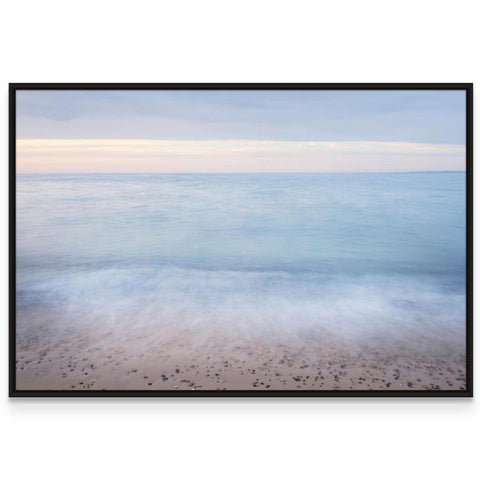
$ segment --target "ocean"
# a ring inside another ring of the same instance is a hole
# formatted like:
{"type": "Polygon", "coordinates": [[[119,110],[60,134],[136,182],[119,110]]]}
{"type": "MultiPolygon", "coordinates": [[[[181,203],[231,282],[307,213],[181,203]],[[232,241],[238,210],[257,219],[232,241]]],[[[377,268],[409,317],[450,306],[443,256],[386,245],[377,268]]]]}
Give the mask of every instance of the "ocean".
{"type": "Polygon", "coordinates": [[[442,338],[461,345],[465,336],[465,173],[461,172],[415,173],[296,174],[125,174],[17,175],[17,343],[22,344],[43,338],[67,336],[90,329],[107,332],[117,338],[173,325],[207,340],[221,331],[235,338],[313,338],[322,333],[355,343],[379,335],[393,339],[442,338]]]}

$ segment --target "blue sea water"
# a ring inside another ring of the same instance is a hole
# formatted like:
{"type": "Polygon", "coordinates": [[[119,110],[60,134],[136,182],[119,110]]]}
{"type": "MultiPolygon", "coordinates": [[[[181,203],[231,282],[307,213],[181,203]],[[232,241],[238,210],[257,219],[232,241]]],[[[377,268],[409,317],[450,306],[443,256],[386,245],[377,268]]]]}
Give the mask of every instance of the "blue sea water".
{"type": "Polygon", "coordinates": [[[71,328],[102,322],[112,328],[162,324],[176,318],[187,326],[209,329],[221,326],[242,333],[323,329],[346,336],[388,328],[425,330],[445,328],[463,338],[465,323],[465,172],[430,172],[424,173],[288,174],[133,174],[17,175],[17,311],[37,310],[37,314],[25,316],[25,321],[39,326],[53,321],[48,311],[62,311],[63,326],[71,328]]]}

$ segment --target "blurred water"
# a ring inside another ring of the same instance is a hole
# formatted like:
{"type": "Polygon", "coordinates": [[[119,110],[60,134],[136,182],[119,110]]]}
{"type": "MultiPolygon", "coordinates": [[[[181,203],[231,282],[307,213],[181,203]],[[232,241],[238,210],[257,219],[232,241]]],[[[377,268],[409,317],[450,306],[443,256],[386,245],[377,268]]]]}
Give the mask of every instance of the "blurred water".
{"type": "MultiPolygon", "coordinates": [[[[297,174],[159,175],[155,174],[17,175],[17,300],[19,310],[37,308],[63,311],[63,325],[71,327],[100,322],[117,329],[179,321],[205,329],[220,325],[245,331],[256,330],[319,328],[348,332],[414,325],[419,329],[446,325],[463,336],[465,319],[465,174],[460,172],[437,173],[351,174],[297,174]]],[[[51,322],[45,315],[28,315],[29,326],[51,322]]]]}

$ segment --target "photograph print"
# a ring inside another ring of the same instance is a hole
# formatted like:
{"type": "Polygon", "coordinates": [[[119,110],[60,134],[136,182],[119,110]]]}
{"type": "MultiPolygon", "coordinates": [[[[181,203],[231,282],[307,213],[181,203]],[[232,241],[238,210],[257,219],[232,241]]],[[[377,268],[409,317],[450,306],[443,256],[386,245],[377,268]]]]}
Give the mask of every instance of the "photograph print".
{"type": "Polygon", "coordinates": [[[471,151],[471,84],[396,85],[209,85],[73,85],[19,84],[10,87],[10,395],[15,396],[243,396],[403,396],[471,396],[471,151]]]}

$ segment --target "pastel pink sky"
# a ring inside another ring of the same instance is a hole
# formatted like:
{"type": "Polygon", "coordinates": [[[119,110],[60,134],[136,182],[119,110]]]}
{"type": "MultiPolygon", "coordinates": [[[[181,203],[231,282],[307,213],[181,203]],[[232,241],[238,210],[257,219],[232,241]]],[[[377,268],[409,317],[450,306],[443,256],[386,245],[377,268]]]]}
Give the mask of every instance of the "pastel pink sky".
{"type": "Polygon", "coordinates": [[[453,144],[430,144],[391,142],[322,142],[234,140],[206,140],[190,141],[134,139],[18,139],[17,144],[17,173],[122,172],[272,172],[341,172],[362,171],[367,172],[445,170],[465,170],[465,147],[453,144]]]}

